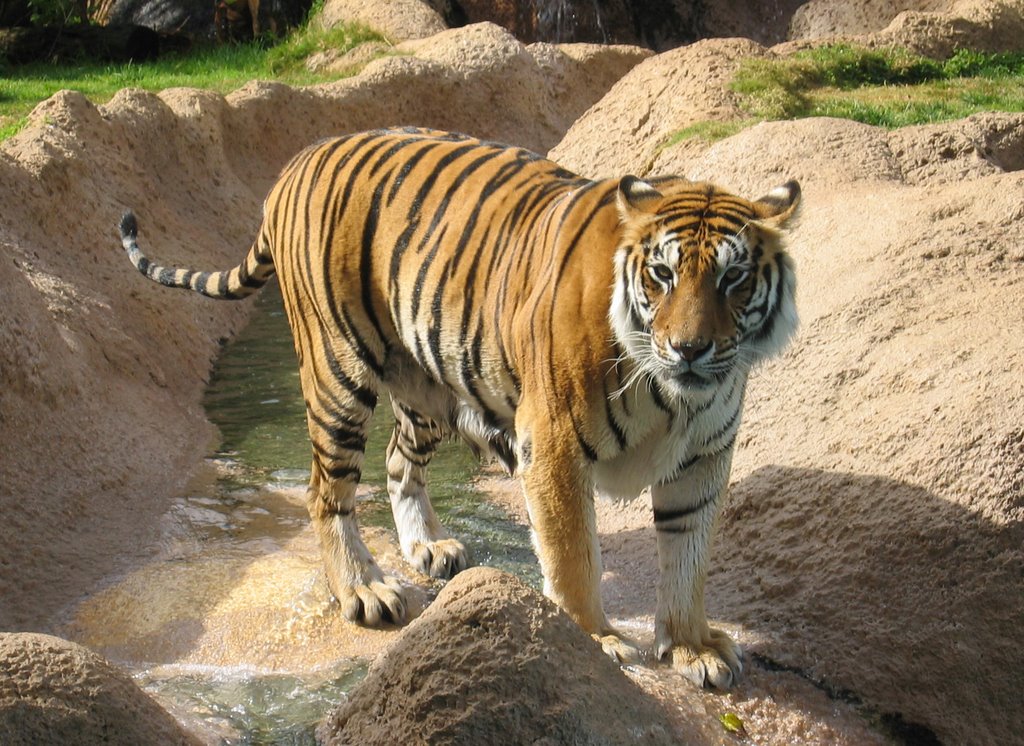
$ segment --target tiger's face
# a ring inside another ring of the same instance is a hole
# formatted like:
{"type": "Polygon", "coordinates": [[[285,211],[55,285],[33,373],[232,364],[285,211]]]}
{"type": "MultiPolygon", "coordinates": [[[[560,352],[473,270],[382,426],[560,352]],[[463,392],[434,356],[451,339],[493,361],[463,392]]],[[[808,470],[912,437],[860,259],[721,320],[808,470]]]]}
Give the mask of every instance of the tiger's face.
{"type": "Polygon", "coordinates": [[[728,194],[711,185],[664,179],[649,183],[628,176],[620,182],[617,200],[623,236],[615,258],[615,285],[610,315],[617,339],[643,375],[658,379],[666,390],[686,399],[703,399],[738,366],[747,367],[779,351],[796,329],[795,280],[791,261],[782,248],[778,228],[795,213],[800,194],[798,185],[792,181],[754,202],[728,194]]]}

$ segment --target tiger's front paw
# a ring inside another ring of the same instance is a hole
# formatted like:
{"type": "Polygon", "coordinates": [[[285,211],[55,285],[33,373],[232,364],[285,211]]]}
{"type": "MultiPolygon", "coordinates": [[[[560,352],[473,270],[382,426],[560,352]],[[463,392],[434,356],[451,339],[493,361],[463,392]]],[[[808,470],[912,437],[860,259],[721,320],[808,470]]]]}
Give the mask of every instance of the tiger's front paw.
{"type": "Polygon", "coordinates": [[[686,644],[674,645],[671,640],[659,633],[656,651],[659,659],[667,659],[670,655],[673,668],[701,687],[709,686],[721,689],[728,689],[737,683],[743,669],[742,662],[743,658],[742,649],[724,632],[710,628],[705,638],[698,647],[686,644]]]}
{"type": "Polygon", "coordinates": [[[604,652],[618,663],[625,665],[635,664],[641,662],[641,654],[638,646],[634,643],[615,632],[608,632],[591,635],[601,646],[604,652]]]}
{"type": "Polygon", "coordinates": [[[468,554],[464,545],[456,539],[442,539],[437,541],[427,542],[416,542],[413,546],[407,557],[411,565],[420,572],[434,578],[449,579],[469,566],[468,554]]]}
{"type": "Polygon", "coordinates": [[[395,578],[388,576],[381,576],[379,580],[371,580],[367,582],[343,588],[337,596],[343,615],[349,620],[358,624],[370,627],[377,627],[387,624],[401,625],[406,620],[407,608],[403,590],[399,581],[395,578]]]}

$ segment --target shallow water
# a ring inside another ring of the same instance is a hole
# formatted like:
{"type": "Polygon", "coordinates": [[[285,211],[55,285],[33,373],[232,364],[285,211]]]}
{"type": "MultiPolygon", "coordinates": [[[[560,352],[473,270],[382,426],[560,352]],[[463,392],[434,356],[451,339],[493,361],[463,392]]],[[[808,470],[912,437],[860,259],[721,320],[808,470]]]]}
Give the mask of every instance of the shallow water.
{"type": "MultiPolygon", "coordinates": [[[[135,671],[139,682],[181,718],[220,743],[312,743],[313,726],[364,673],[368,661],[385,646],[393,631],[364,630],[342,620],[329,595],[304,505],[310,453],[296,362],[276,285],[262,293],[251,324],[222,352],[204,400],[208,416],[220,429],[223,440],[186,496],[175,501],[163,520],[161,545],[151,562],[134,570],[80,606],[72,626],[74,638],[135,671]]],[[[540,588],[540,573],[526,529],[512,522],[498,507],[487,502],[473,484],[480,466],[465,445],[444,443],[430,466],[430,492],[435,508],[448,529],[467,544],[473,562],[506,569],[540,588]]],[[[406,581],[414,614],[425,606],[442,585],[411,570],[399,556],[386,488],[384,454],[394,421],[384,399],[372,423],[357,512],[364,539],[382,567],[406,581]]]]}

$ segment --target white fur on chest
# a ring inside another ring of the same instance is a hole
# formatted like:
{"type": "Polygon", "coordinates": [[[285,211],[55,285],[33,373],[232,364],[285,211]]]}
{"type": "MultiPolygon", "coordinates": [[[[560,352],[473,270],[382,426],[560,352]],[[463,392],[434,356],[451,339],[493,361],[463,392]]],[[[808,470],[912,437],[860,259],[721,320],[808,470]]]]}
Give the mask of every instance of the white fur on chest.
{"type": "Polygon", "coordinates": [[[741,408],[746,372],[736,371],[718,387],[710,404],[704,408],[680,402],[677,412],[670,422],[667,414],[661,413],[656,423],[635,443],[611,459],[597,461],[593,468],[595,487],[600,495],[615,499],[632,499],[647,487],[670,479],[683,462],[717,448],[716,438],[733,418],[732,431],[739,426],[737,408],[741,408]]]}

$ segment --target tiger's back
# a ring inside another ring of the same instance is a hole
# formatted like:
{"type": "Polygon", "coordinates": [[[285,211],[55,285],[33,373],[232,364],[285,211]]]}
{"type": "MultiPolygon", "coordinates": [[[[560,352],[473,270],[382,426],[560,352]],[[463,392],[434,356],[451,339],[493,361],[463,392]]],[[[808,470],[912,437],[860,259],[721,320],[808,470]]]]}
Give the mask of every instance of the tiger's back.
{"type": "Polygon", "coordinates": [[[800,192],[792,182],[755,203],[676,178],[587,181],[532,153],[448,133],[407,129],[362,133],[319,143],[296,156],[269,193],[260,234],[242,265],[222,273],[198,273],[155,266],[138,251],[134,218],[122,224],[123,243],[139,270],[162,283],[225,298],[245,296],[277,271],[298,357],[313,454],[307,504],[319,538],[329,584],[349,618],[369,625],[405,619],[403,592],[397,581],[383,575],[358,536],[354,490],[361,476],[367,424],[381,393],[388,392],[397,422],[387,452],[388,488],[403,554],[422,572],[447,578],[469,564],[465,548],[441,527],[426,495],[426,468],[442,435],[455,431],[521,476],[547,593],[620,659],[635,655],[635,648],[610,628],[600,602],[600,556],[594,523],[593,489],[632,494],[650,484],[662,566],[657,623],[657,648],[693,679],[727,686],[741,669],[736,645],[706,624],[702,597],[710,531],[727,479],[749,366],[782,347],[794,327],[792,265],[780,246],[778,228],[794,211],[800,192]]]}
{"type": "MultiPolygon", "coordinates": [[[[360,359],[376,382],[360,382],[366,391],[352,390],[358,399],[372,400],[371,391],[382,384],[403,398],[436,402],[442,391],[429,391],[435,385],[454,395],[447,413],[432,405],[431,418],[455,429],[478,416],[482,427],[511,432],[520,391],[522,351],[515,349],[517,315],[555,274],[557,250],[546,238],[560,229],[557,206],[588,182],[527,151],[487,144],[458,135],[414,130],[364,134],[323,142],[299,155],[287,168],[267,199],[264,236],[272,251],[301,357],[314,367],[332,358],[317,349],[327,339],[334,345],[333,357],[360,359]]],[[[607,263],[606,285],[611,282],[611,263],[607,263]]],[[[599,303],[598,318],[606,311],[599,303]]]]}

